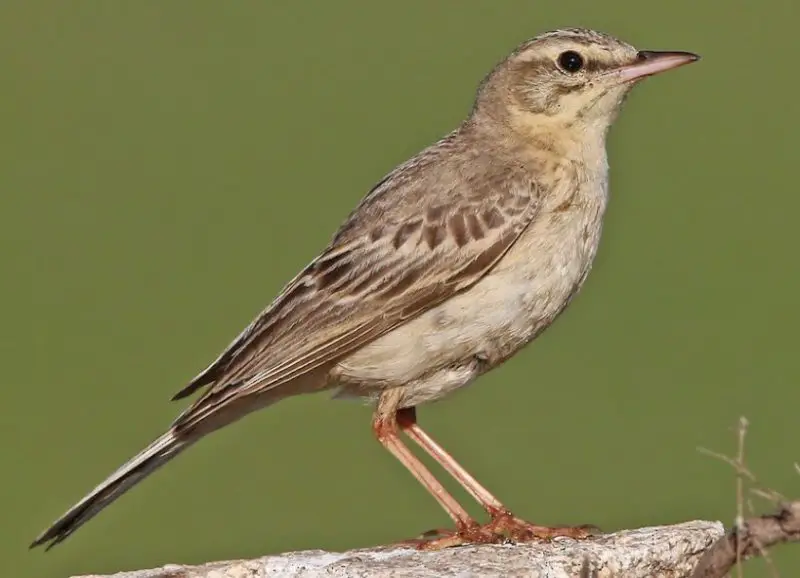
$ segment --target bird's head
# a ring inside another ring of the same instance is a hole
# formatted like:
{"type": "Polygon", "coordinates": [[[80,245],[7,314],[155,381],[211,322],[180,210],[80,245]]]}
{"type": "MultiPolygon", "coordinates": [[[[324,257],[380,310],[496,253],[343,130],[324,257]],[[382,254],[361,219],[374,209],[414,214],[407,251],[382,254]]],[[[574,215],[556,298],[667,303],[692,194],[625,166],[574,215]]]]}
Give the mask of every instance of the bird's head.
{"type": "Polygon", "coordinates": [[[478,92],[475,107],[475,115],[485,114],[501,122],[536,131],[550,127],[567,127],[582,132],[599,130],[603,135],[614,119],[628,92],[635,83],[644,78],[697,60],[699,56],[686,52],[664,52],[640,51],[632,46],[609,35],[587,29],[566,29],[545,33],[522,44],[484,79],[478,92]]]}

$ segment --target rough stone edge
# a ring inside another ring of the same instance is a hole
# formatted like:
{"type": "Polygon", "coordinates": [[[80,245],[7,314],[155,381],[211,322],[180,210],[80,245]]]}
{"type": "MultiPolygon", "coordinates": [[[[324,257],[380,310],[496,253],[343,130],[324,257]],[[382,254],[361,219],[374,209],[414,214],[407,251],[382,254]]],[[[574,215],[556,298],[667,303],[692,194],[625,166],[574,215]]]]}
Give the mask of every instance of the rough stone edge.
{"type": "Polygon", "coordinates": [[[170,564],[160,568],[123,572],[110,575],[92,575],[74,578],[263,578],[267,577],[318,578],[393,576],[399,578],[466,577],[597,578],[680,578],[690,576],[700,558],[725,532],[721,522],[691,521],[674,525],[625,530],[580,541],[563,538],[556,539],[551,542],[515,545],[491,545],[460,547],[434,552],[421,552],[407,548],[382,547],[337,553],[318,550],[292,552],[255,559],[214,562],[196,566],[170,564]]]}

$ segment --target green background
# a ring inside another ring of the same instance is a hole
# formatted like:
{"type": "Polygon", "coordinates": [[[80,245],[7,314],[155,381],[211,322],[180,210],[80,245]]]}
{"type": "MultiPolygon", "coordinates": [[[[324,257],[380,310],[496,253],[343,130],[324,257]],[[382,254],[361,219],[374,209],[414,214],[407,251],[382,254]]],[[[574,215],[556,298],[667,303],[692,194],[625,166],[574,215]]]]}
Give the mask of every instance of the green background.
{"type": "MultiPolygon", "coordinates": [[[[612,200],[598,262],[583,292],[559,322],[530,348],[468,390],[420,411],[421,423],[519,515],[543,523],[594,523],[608,529],[703,519],[734,520],[734,476],[729,468],[695,452],[696,445],[734,451],[733,425],[742,413],[751,419],[750,464],[766,484],[800,497],[797,473],[798,341],[798,187],[796,134],[800,126],[796,73],[798,9],[788,0],[647,3],[631,0],[611,2],[457,1],[195,2],[3,2],[1,9],[0,241],[3,247],[1,360],[0,575],[46,577],[253,556],[293,549],[362,547],[409,537],[449,521],[433,501],[371,436],[369,408],[320,396],[288,400],[210,437],[126,496],[52,553],[25,550],[33,536],[165,428],[182,406],[167,399],[210,361],[326,242],[357,201],[385,172],[453,127],[468,111],[475,87],[487,70],[522,40],[556,26],[589,26],[613,33],[642,48],[692,50],[704,56],[701,63],[649,80],[635,90],[611,135],[612,200]]],[[[785,547],[774,555],[785,576],[795,575],[800,548],[785,547]]],[[[754,561],[747,576],[758,576],[766,566],[754,561]]]]}

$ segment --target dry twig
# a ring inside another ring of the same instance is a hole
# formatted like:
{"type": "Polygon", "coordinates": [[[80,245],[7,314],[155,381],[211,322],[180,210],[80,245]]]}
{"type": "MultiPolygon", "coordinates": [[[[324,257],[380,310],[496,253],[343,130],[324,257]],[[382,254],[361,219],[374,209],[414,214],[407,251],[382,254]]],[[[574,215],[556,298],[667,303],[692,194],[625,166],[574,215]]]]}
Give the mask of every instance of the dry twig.
{"type": "MultiPolygon", "coordinates": [[[[699,447],[702,453],[717,458],[733,467],[737,475],[737,514],[734,527],[704,555],[690,578],[724,578],[735,565],[739,578],[743,575],[742,562],[750,558],[760,556],[765,558],[774,577],[779,575],[768,553],[769,548],[782,543],[800,541],[800,501],[787,501],[785,497],[776,491],[762,486],[753,473],[746,465],[744,458],[744,445],[748,427],[748,419],[741,417],[737,428],[738,438],[737,459],[699,447]],[[753,510],[750,500],[745,500],[745,480],[750,484],[749,493],[764,498],[778,507],[777,513],[744,519],[744,506],[746,502],[751,515],[753,510]]],[[[795,463],[795,468],[800,474],[800,466],[795,463]]]]}

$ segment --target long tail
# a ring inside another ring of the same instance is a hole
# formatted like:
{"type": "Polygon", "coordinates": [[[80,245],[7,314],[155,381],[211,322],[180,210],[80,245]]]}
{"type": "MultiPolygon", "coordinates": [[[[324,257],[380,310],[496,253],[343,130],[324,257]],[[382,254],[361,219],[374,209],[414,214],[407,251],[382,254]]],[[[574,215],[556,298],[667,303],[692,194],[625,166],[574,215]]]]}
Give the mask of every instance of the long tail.
{"type": "Polygon", "coordinates": [[[171,430],[161,436],[133,458],[123,465],[57,520],[33,541],[31,548],[47,543],[47,550],[66,539],[77,529],[118,498],[129,489],[184,450],[196,440],[178,436],[171,430]]]}

